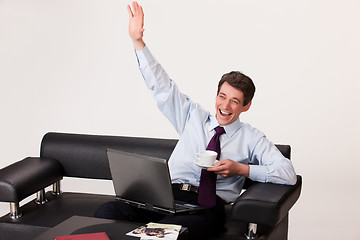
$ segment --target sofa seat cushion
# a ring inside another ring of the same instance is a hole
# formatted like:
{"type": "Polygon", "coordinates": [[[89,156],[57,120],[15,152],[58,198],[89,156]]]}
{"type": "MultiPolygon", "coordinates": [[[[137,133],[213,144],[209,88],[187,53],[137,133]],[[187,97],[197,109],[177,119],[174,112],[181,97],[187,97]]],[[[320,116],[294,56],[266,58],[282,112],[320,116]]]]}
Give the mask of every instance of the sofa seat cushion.
{"type": "MultiPolygon", "coordinates": [[[[56,196],[47,191],[46,196],[48,200],[47,204],[39,205],[32,201],[31,201],[21,207],[20,208],[19,212],[22,213],[22,217],[15,219],[11,219],[8,214],[0,218],[0,232],[3,232],[2,229],[9,233],[9,225],[15,231],[10,231],[15,233],[20,231],[24,237],[21,238],[22,240],[31,239],[35,236],[53,227],[74,215],[85,216],[92,217],[96,209],[102,204],[106,202],[115,200],[115,196],[104,195],[83,193],[70,193],[66,192],[56,196]]],[[[8,239],[14,239],[13,237],[8,239]]]]}

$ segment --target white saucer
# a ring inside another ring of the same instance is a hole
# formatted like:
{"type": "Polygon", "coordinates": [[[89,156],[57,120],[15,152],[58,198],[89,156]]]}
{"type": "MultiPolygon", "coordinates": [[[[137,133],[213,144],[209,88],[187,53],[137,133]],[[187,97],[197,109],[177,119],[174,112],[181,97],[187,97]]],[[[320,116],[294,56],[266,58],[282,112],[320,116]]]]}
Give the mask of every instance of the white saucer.
{"type": "MultiPolygon", "coordinates": [[[[196,159],[195,158],[194,163],[200,167],[205,168],[213,167],[213,165],[209,165],[203,164],[198,161],[198,159],[196,159]]],[[[217,160],[214,162],[216,163],[219,161],[217,160]]]]}

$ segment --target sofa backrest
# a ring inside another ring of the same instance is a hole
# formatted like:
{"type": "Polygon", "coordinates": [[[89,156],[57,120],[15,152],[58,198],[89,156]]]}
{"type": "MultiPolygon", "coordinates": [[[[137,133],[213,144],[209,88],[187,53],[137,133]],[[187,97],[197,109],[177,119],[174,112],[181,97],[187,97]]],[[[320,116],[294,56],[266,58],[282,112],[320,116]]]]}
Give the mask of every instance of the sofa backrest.
{"type": "Polygon", "coordinates": [[[177,142],[175,139],[161,139],[136,137],[114,136],[89,135],[81,134],[55,133],[47,133],[42,140],[40,154],[40,158],[49,158],[57,160],[63,166],[64,176],[85,178],[102,179],[111,179],[108,161],[105,149],[110,148],[128,152],[157,157],[168,160],[177,142]]]}
{"type": "MultiPolygon", "coordinates": [[[[42,140],[40,153],[40,157],[54,159],[61,163],[64,171],[64,176],[85,178],[102,179],[111,179],[111,175],[107,158],[106,149],[110,148],[132,153],[162,158],[168,160],[178,140],[174,139],[143,138],[139,137],[111,136],[78,134],[60,133],[47,133],[42,140]]],[[[290,145],[276,145],[285,157],[290,158],[290,145]]]]}

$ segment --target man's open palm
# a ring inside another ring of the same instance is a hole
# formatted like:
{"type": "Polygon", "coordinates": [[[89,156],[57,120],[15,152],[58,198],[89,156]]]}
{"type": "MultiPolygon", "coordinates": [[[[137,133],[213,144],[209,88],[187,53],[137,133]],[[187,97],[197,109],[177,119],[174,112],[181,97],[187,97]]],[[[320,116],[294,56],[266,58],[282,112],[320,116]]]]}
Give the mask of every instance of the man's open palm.
{"type": "Polygon", "coordinates": [[[142,40],[144,29],[143,30],[144,20],[144,15],[142,7],[136,2],[133,2],[132,5],[132,10],[129,4],[128,7],[127,5],[129,16],[129,34],[131,38],[133,41],[137,41],[142,40]]]}

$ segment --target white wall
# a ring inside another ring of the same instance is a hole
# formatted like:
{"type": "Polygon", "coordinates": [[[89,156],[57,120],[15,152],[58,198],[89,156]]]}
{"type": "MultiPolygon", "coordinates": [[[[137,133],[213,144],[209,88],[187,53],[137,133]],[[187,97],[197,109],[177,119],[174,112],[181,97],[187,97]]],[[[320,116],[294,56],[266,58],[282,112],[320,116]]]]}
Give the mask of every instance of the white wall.
{"type": "MultiPolygon", "coordinates": [[[[306,0],[302,1],[268,0],[259,1],[225,0],[172,1],[158,0],[149,1],[141,0],[145,13],[145,39],[153,53],[184,92],[210,110],[213,108],[217,82],[223,73],[233,70],[240,70],[252,77],[258,89],[250,111],[241,116],[242,120],[264,131],[273,142],[291,144],[293,149],[292,159],[298,173],[303,176],[303,189],[301,197],[290,213],[290,240],[313,239],[359,239],[360,233],[358,221],[360,197],[357,190],[359,183],[357,173],[360,166],[358,157],[360,128],[359,104],[360,48],[359,16],[360,2],[355,0],[334,1],[306,0]]],[[[0,0],[0,52],[1,110],[0,139],[1,153],[0,168],[28,156],[38,156],[41,138],[47,131],[177,138],[176,133],[158,110],[142,80],[127,32],[128,17],[126,7],[128,1],[100,0],[95,1],[83,0],[0,0]]],[[[96,186],[85,181],[75,182],[68,180],[64,184],[64,190],[85,190],[97,192],[113,192],[110,182],[98,182],[96,186]]],[[[2,203],[1,208],[3,215],[8,211],[8,204],[2,203]]]]}

